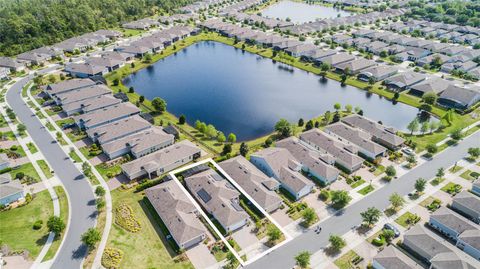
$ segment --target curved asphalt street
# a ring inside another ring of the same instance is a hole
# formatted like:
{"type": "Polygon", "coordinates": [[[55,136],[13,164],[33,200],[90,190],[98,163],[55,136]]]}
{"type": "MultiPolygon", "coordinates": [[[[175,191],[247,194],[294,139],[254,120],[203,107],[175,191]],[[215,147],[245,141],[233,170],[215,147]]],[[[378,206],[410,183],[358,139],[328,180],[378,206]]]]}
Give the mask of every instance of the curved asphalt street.
{"type": "MultiPolygon", "coordinates": [[[[57,176],[63,184],[68,195],[71,210],[69,224],[64,241],[51,268],[57,268],[61,269],[70,268],[80,268],[87,251],[86,246],[81,243],[81,236],[87,229],[95,226],[96,216],[95,197],[88,181],[56,142],[54,137],[52,137],[32,111],[27,106],[22,99],[21,94],[22,88],[34,77],[30,74],[13,85],[7,93],[6,99],[11,108],[14,110],[19,120],[26,125],[28,131],[32,139],[48,161],[57,176]]],[[[45,73],[54,70],[54,67],[39,71],[38,73],[45,73]]]]}
{"type": "Polygon", "coordinates": [[[328,245],[328,239],[330,234],[342,235],[348,232],[353,226],[361,223],[360,213],[373,206],[383,210],[390,205],[389,197],[392,193],[396,192],[402,195],[406,195],[414,189],[414,182],[419,178],[429,179],[434,177],[438,168],[442,167],[446,168],[452,166],[456,162],[466,156],[469,147],[480,147],[480,131],[465,139],[456,146],[448,148],[440,153],[432,160],[417,167],[395,180],[343,210],[344,211],[320,223],[320,227],[322,227],[322,232],[317,235],[312,229],[296,238],[260,259],[252,264],[247,266],[248,269],[283,268],[292,268],[295,264],[294,257],[301,251],[307,250],[312,253],[315,253],[328,245]]]}

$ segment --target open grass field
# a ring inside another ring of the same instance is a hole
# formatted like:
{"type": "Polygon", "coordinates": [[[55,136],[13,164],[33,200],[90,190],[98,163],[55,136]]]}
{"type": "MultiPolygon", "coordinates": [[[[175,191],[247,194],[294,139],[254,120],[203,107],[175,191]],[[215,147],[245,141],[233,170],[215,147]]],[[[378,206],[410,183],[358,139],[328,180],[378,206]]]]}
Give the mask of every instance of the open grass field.
{"type": "Polygon", "coordinates": [[[46,225],[48,218],[53,215],[53,205],[49,194],[47,190],[45,190],[36,194],[32,201],[28,205],[21,207],[1,212],[0,213],[0,235],[2,243],[7,245],[13,251],[19,251],[26,250],[30,253],[30,257],[33,259],[39,254],[48,236],[48,229],[46,225]],[[38,230],[33,230],[33,224],[39,220],[43,221],[42,227],[38,230]]]}
{"type": "Polygon", "coordinates": [[[108,240],[107,247],[113,247],[122,250],[124,255],[120,268],[194,268],[189,262],[176,262],[172,250],[168,249],[170,245],[166,240],[162,230],[156,220],[158,216],[154,215],[157,212],[152,212],[148,205],[143,199],[144,195],[141,193],[134,193],[133,190],[124,190],[118,189],[112,192],[113,209],[122,203],[126,204],[132,208],[136,219],[140,222],[141,228],[138,232],[134,233],[129,232],[117,225],[113,224],[108,240]]]}

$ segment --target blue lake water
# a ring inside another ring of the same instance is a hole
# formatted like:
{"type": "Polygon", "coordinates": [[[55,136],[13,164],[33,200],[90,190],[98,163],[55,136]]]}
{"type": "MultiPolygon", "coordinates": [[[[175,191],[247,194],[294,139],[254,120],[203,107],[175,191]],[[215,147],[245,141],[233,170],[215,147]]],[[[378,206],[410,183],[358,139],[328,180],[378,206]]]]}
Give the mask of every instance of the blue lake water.
{"type": "Polygon", "coordinates": [[[354,107],[358,106],[363,109],[364,115],[387,125],[404,130],[407,125],[418,113],[418,109],[401,103],[394,104],[386,99],[351,86],[342,87],[339,82],[331,80],[322,83],[319,76],[275,62],[270,59],[261,57],[221,43],[211,42],[200,42],[189,47],[125,78],[124,83],[128,87],[133,86],[136,92],[151,100],[157,96],[166,100],[168,110],[178,116],[184,114],[191,125],[197,120],[211,124],[226,134],[232,132],[236,134],[239,141],[256,138],[271,132],[275,123],[282,117],[296,123],[300,117],[307,120],[322,114],[328,110],[333,111],[333,104],[338,103],[343,105],[350,104],[354,107]]]}
{"type": "Polygon", "coordinates": [[[278,18],[284,20],[290,18],[293,23],[298,24],[313,21],[317,19],[322,19],[335,18],[339,16],[343,17],[350,16],[351,13],[340,9],[314,4],[306,4],[308,3],[290,1],[286,0],[287,1],[281,1],[268,7],[261,12],[263,16],[271,18],[278,18]]]}

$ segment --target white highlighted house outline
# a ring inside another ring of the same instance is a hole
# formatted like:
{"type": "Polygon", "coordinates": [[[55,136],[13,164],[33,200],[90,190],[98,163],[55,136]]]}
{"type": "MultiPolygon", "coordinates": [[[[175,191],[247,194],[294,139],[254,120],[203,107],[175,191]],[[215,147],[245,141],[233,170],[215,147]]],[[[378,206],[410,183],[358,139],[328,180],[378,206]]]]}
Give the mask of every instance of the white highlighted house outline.
{"type": "Polygon", "coordinates": [[[285,231],[270,214],[269,214],[247,193],[243,189],[240,185],[233,180],[219,165],[210,158],[203,160],[172,171],[169,174],[196,208],[200,212],[202,216],[208,223],[223,242],[234,255],[239,262],[243,267],[259,259],[278,248],[282,246],[291,240],[292,240],[292,236],[285,231]],[[237,252],[228,242],[209,218],[202,208],[192,196],[188,190],[186,189],[175,175],[176,174],[194,167],[206,163],[210,163],[227,178],[227,180],[239,190],[260,212],[284,234],[285,240],[271,248],[245,261],[241,257],[237,252]]]}

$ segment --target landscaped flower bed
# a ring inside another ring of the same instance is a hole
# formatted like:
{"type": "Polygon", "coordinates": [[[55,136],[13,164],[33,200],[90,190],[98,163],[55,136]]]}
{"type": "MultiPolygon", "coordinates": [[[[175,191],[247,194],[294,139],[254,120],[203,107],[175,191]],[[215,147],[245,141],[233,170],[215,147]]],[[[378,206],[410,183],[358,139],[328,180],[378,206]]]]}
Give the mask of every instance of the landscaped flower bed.
{"type": "Polygon", "coordinates": [[[125,204],[121,204],[116,208],[115,213],[115,223],[126,230],[131,232],[133,233],[138,232],[141,228],[140,222],[136,219],[130,206],[129,206],[125,204]]]}

